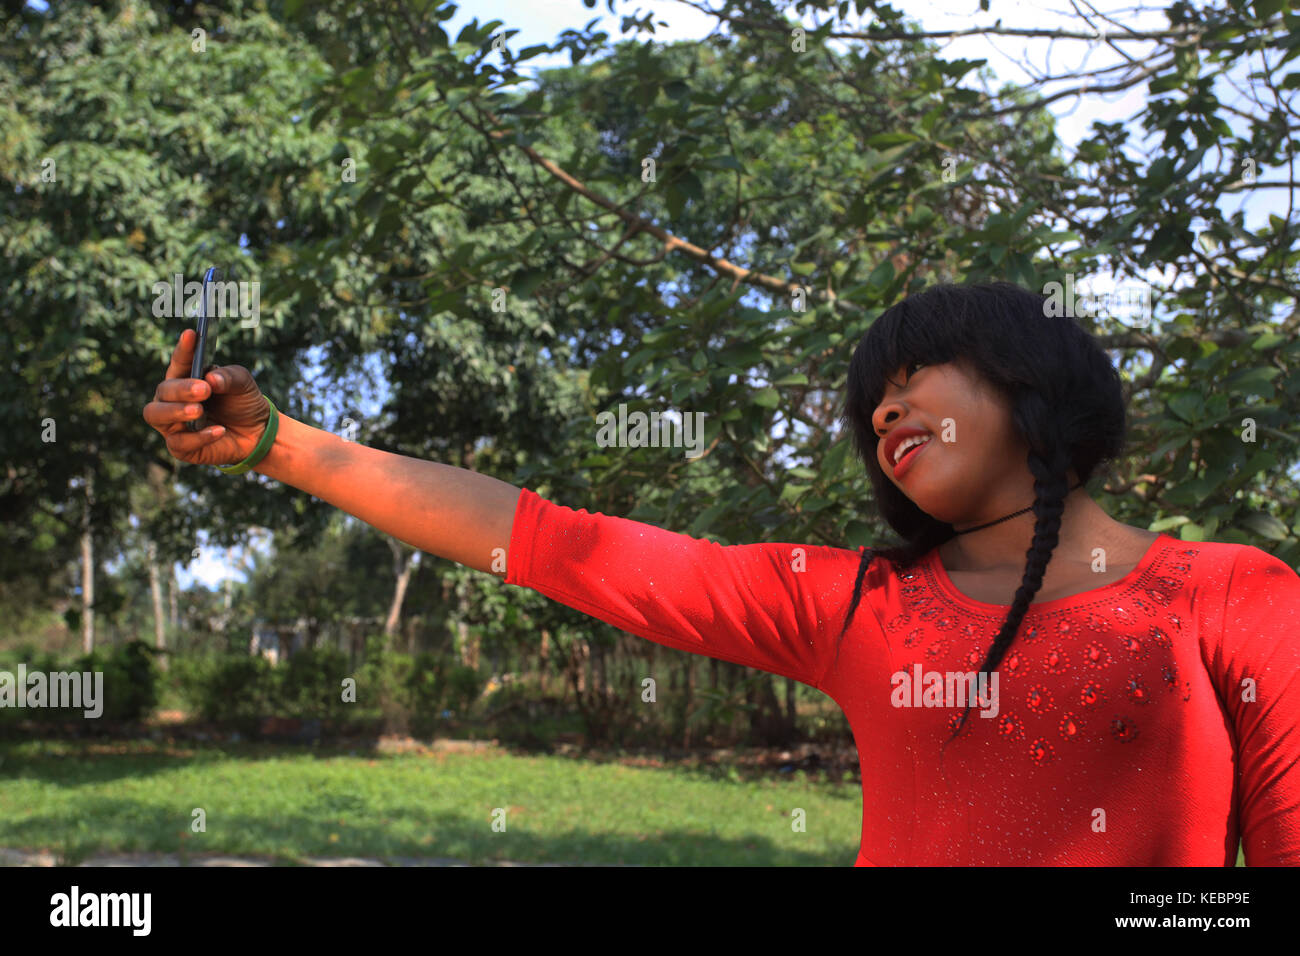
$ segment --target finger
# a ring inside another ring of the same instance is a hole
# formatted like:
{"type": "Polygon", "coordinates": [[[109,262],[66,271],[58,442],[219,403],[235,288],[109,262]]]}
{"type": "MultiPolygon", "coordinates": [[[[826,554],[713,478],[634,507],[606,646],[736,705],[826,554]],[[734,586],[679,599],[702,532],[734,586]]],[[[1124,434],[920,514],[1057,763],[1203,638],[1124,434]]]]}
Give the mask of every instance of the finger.
{"type": "Polygon", "coordinates": [[[191,329],[186,329],[182,332],[171,358],[165,377],[166,379],[187,378],[191,376],[194,349],[195,345],[195,335],[191,329]]]}
{"type": "Polygon", "coordinates": [[[198,432],[191,432],[186,429],[180,429],[167,435],[166,442],[169,452],[175,457],[184,459],[192,455],[214,441],[224,436],[225,430],[220,426],[211,426],[198,432]]]}
{"type": "Polygon", "coordinates": [[[155,400],[164,403],[178,403],[203,401],[211,396],[211,386],[202,380],[191,378],[166,379],[158,385],[155,394],[155,400]]]}
{"type": "Polygon", "coordinates": [[[231,382],[231,376],[227,373],[222,371],[222,367],[211,365],[203,372],[204,381],[211,387],[213,394],[224,392],[231,382]]]}
{"type": "Polygon", "coordinates": [[[203,400],[210,396],[210,389],[204,382],[191,378],[194,343],[196,336],[192,334],[192,330],[187,329],[182,332],[169,364],[164,381],[156,388],[155,399],[162,402],[174,402],[194,399],[203,400]]]}
{"type": "Polygon", "coordinates": [[[167,426],[196,419],[201,412],[201,408],[197,403],[180,401],[176,402],[155,401],[149,403],[145,406],[143,415],[146,422],[152,426],[161,430],[167,426]]]}

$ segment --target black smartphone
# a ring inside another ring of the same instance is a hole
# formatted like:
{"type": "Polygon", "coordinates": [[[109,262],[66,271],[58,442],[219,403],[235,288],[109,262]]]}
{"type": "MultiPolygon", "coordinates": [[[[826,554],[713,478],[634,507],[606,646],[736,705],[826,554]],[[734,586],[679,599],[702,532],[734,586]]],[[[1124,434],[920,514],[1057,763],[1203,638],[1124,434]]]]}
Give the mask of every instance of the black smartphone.
{"type": "MultiPolygon", "coordinates": [[[[212,283],[220,281],[220,271],[214,267],[210,267],[204,275],[198,312],[196,319],[197,340],[192,365],[191,378],[202,378],[204,373],[214,365],[210,360],[215,352],[216,331],[213,305],[212,283]]],[[[197,420],[187,422],[188,430],[198,431],[207,426],[206,410],[202,410],[197,420]]],[[[200,403],[201,409],[205,409],[205,403],[200,403]]]]}

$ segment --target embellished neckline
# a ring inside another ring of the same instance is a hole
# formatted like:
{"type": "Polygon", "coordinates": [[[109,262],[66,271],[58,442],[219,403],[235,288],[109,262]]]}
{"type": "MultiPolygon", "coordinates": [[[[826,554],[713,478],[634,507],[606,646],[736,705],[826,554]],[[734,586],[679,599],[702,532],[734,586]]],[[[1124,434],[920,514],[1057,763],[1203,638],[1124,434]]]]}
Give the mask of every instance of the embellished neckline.
{"type": "MultiPolygon", "coordinates": [[[[1046,601],[1031,601],[1029,611],[1048,610],[1097,600],[1115,590],[1125,589],[1135,584],[1159,555],[1172,541],[1166,533],[1160,532],[1152,542],[1132,570],[1118,580],[1084,591],[1046,601]]],[[[1011,604],[994,604],[973,598],[960,591],[949,576],[935,547],[924,560],[940,591],[955,603],[987,613],[998,613],[1004,615],[1010,610],[1011,604]]]]}

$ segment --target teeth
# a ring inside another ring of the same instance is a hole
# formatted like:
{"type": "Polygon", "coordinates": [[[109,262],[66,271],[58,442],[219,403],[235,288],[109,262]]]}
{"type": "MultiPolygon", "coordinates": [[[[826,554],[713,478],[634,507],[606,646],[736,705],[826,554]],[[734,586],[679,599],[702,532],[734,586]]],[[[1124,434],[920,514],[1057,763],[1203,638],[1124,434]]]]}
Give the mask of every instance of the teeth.
{"type": "Polygon", "coordinates": [[[925,435],[923,436],[912,436],[902,441],[897,447],[894,453],[894,463],[897,464],[903,455],[912,447],[929,441],[931,436],[925,435]]]}

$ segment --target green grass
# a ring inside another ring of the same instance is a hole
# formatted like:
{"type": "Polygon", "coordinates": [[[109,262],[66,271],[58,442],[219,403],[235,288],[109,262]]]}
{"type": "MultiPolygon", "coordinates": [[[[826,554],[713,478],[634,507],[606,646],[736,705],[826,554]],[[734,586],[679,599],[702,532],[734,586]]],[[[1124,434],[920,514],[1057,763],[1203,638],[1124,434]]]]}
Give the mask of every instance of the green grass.
{"type": "Polygon", "coordinates": [[[258,856],[287,864],[306,857],[451,857],[479,864],[497,860],[665,865],[849,866],[854,862],[860,833],[861,791],[857,784],[802,779],[736,779],[682,767],[646,767],[500,752],[385,755],[315,752],[258,744],[174,746],[138,741],[85,744],[50,740],[0,746],[0,847],[52,851],[71,864],[99,852],[150,852],[258,856]],[[795,806],[806,811],[807,833],[792,832],[790,813],[795,806]],[[189,831],[194,807],[206,812],[206,833],[189,831]],[[493,808],[506,808],[506,832],[493,832],[493,808]]]}
{"type": "Polygon", "coordinates": [[[0,847],[52,852],[71,864],[97,853],[144,852],[254,856],[289,864],[307,857],[454,858],[480,864],[495,861],[734,866],[852,866],[860,837],[861,791],[857,783],[829,783],[804,777],[744,779],[733,770],[720,772],[677,766],[635,766],[554,756],[522,756],[504,752],[378,755],[255,744],[190,746],[121,741],[93,744],[49,740],[0,745],[0,847]],[[795,807],[805,810],[806,833],[792,831],[790,813],[795,807]],[[190,832],[193,809],[206,811],[206,832],[190,832]],[[492,831],[493,809],[506,808],[506,831],[492,831]]]}

